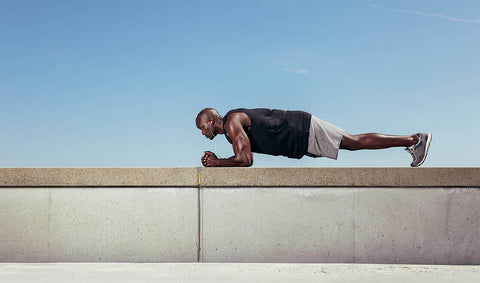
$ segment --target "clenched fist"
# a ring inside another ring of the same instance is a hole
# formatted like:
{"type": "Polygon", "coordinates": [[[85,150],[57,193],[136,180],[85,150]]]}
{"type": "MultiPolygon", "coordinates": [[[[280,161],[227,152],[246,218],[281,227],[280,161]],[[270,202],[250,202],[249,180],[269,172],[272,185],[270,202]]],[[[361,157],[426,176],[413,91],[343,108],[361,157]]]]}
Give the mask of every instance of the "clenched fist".
{"type": "Polygon", "coordinates": [[[202,158],[201,159],[203,166],[208,167],[215,167],[217,164],[217,160],[218,160],[217,156],[213,153],[209,151],[204,151],[204,154],[202,158]]]}

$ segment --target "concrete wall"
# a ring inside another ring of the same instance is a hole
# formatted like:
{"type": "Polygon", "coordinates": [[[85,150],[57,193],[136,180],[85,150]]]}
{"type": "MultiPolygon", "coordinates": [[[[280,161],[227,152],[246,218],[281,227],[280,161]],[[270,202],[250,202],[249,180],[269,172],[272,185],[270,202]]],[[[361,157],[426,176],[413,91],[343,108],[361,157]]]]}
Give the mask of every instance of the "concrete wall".
{"type": "Polygon", "coordinates": [[[480,264],[480,168],[10,168],[0,169],[0,261],[11,262],[115,261],[120,262],[274,262],[456,264],[480,264]]]}

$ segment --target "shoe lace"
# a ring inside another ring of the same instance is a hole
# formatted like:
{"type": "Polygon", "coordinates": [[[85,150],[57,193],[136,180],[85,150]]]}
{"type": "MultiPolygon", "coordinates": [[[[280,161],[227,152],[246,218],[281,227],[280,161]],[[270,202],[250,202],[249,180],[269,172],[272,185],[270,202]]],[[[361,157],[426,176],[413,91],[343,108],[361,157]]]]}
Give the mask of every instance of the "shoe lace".
{"type": "Polygon", "coordinates": [[[412,157],[413,158],[415,159],[416,158],[415,154],[415,150],[413,146],[409,147],[406,147],[405,150],[406,152],[407,150],[408,154],[409,152],[412,157]]]}

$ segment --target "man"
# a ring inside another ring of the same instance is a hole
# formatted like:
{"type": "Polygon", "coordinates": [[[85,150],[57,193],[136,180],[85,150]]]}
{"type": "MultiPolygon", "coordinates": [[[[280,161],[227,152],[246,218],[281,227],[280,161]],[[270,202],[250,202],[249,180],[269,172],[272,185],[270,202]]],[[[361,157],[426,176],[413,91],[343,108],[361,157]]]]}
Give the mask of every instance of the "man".
{"type": "Polygon", "coordinates": [[[393,147],[404,147],[413,156],[411,167],[419,167],[425,160],[432,136],[428,133],[421,133],[404,136],[387,135],[375,133],[352,135],[347,133],[343,130],[306,112],[300,111],[287,111],[261,108],[253,109],[240,108],[229,111],[223,118],[214,108],[205,108],[196,116],[196,127],[201,130],[203,135],[212,140],[217,134],[224,134],[233,147],[234,156],[224,159],[218,158],[213,152],[205,151],[201,161],[205,167],[247,167],[253,164],[253,152],[275,155],[280,155],[299,159],[306,155],[312,157],[324,157],[337,159],[339,149],[355,150],[366,149],[381,149],[393,147]]]}

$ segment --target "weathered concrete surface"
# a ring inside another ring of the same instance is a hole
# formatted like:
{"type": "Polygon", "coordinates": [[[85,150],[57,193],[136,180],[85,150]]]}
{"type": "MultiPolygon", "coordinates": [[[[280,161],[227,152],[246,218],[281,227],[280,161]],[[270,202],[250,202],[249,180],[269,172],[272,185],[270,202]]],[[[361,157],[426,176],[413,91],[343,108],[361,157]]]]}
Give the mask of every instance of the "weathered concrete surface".
{"type": "Polygon", "coordinates": [[[202,193],[202,253],[201,257],[204,262],[341,262],[345,263],[354,262],[353,204],[354,190],[341,188],[312,189],[298,188],[279,188],[259,189],[252,188],[236,189],[216,189],[204,189],[202,193]]]}
{"type": "Polygon", "coordinates": [[[381,263],[436,264],[480,264],[480,189],[452,188],[417,189],[413,188],[393,188],[373,189],[359,188],[355,196],[355,262],[381,263]]]}
{"type": "Polygon", "coordinates": [[[22,191],[11,189],[0,189],[0,261],[28,261],[39,262],[48,261],[49,225],[49,195],[46,189],[23,189],[22,191]]]}
{"type": "Polygon", "coordinates": [[[198,232],[198,210],[197,192],[195,188],[121,188],[70,188],[66,189],[28,188],[11,188],[0,190],[0,261],[29,262],[65,262],[99,261],[142,262],[197,262],[198,232]]]}
{"type": "Polygon", "coordinates": [[[206,261],[253,262],[326,262],[449,264],[480,264],[480,168],[128,168],[2,168],[0,174],[0,261],[29,262],[64,261],[178,262],[206,261]]]}
{"type": "Polygon", "coordinates": [[[374,187],[480,187],[480,168],[0,168],[0,187],[73,187],[88,186],[93,187],[116,186],[141,187],[150,186],[185,187],[201,186],[208,187],[264,187],[327,187],[331,186],[374,187]]]}
{"type": "Polygon", "coordinates": [[[476,188],[276,188],[203,188],[202,193],[202,213],[201,258],[207,262],[293,262],[350,263],[467,264],[480,264],[480,189],[476,188]]]}
{"type": "Polygon", "coordinates": [[[2,263],[0,267],[0,281],[13,283],[30,282],[73,282],[110,282],[114,283],[131,282],[220,282],[272,282],[276,283],[287,282],[300,282],[304,283],[313,282],[344,282],[395,283],[399,282],[420,283],[475,283],[480,282],[480,266],[474,266],[382,265],[334,264],[240,264],[198,263],[194,264],[176,263],[151,264],[105,263],[50,263],[24,264],[2,263]]]}
{"type": "Polygon", "coordinates": [[[463,187],[480,187],[480,168],[200,168],[200,184],[205,187],[260,187],[264,186],[283,187],[326,187],[335,186],[368,187],[446,187],[450,186],[463,187]]]}
{"type": "Polygon", "coordinates": [[[144,187],[149,186],[190,187],[198,185],[198,168],[0,168],[0,187],[76,187],[89,186],[93,187],[116,186],[144,187]]]}

